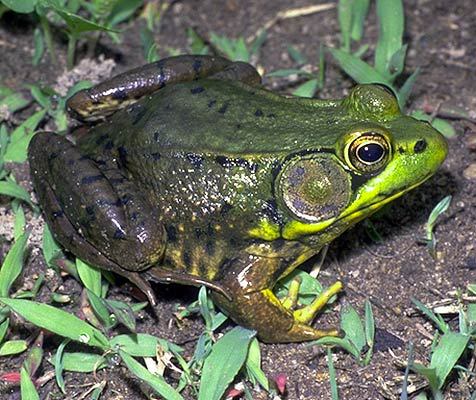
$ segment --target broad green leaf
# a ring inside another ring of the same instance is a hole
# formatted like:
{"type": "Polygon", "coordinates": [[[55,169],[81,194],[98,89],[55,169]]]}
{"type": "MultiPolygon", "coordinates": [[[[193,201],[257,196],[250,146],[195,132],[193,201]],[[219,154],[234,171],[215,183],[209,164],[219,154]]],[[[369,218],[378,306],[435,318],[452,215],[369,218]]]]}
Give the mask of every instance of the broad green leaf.
{"type": "Polygon", "coordinates": [[[26,107],[30,102],[28,99],[24,98],[22,94],[18,92],[16,92],[8,95],[2,99],[1,98],[0,104],[6,106],[7,106],[8,110],[13,113],[14,112],[22,109],[26,107]]]}
{"type": "Polygon", "coordinates": [[[0,345],[0,356],[4,356],[17,354],[21,353],[27,349],[27,342],[24,340],[12,340],[5,342],[0,345]]]}
{"type": "Polygon", "coordinates": [[[71,33],[78,35],[84,32],[93,31],[97,31],[118,32],[115,30],[86,19],[80,16],[70,12],[64,10],[59,8],[53,8],[56,13],[62,18],[67,25],[71,33]]]}
{"type": "Polygon", "coordinates": [[[358,314],[354,308],[350,306],[346,306],[342,309],[341,316],[341,327],[345,334],[345,338],[351,341],[360,353],[366,344],[366,338],[363,325],[361,320],[358,314]]]}
{"type": "Polygon", "coordinates": [[[246,368],[249,376],[253,378],[267,391],[269,391],[269,383],[267,378],[265,374],[261,368],[261,356],[259,344],[258,340],[254,337],[250,345],[246,362],[246,368]]]}
{"type": "Polygon", "coordinates": [[[4,339],[8,329],[9,325],[9,318],[7,318],[0,323],[0,343],[2,343],[4,339]]]}
{"type": "Polygon", "coordinates": [[[88,299],[90,304],[94,311],[95,315],[99,318],[100,322],[104,328],[108,330],[113,327],[116,323],[116,318],[110,315],[109,309],[106,304],[106,300],[98,296],[91,291],[87,290],[88,299]]]}
{"type": "Polygon", "coordinates": [[[101,281],[101,273],[99,269],[92,266],[84,262],[78,258],[76,258],[76,267],[80,278],[85,287],[95,294],[97,296],[101,296],[101,288],[102,290],[101,281]]]}
{"type": "Polygon", "coordinates": [[[24,210],[19,201],[20,200],[15,200],[13,201],[12,202],[12,208],[14,212],[15,217],[14,228],[14,239],[17,240],[24,232],[25,234],[25,223],[26,223],[24,210]]]}
{"type": "Polygon", "coordinates": [[[35,210],[35,207],[31,200],[28,192],[22,187],[15,182],[11,181],[0,181],[0,194],[8,196],[22,200],[26,202],[35,210]]]}
{"type": "Polygon", "coordinates": [[[21,399],[24,400],[39,400],[39,396],[33,383],[28,373],[24,367],[22,367],[21,370],[21,379],[20,383],[21,399]]]}
{"type": "Polygon", "coordinates": [[[402,0],[377,0],[377,12],[379,23],[379,34],[375,52],[375,69],[383,76],[388,79],[391,74],[388,69],[391,57],[402,48],[402,41],[404,30],[404,16],[402,0]]]}
{"type": "Polygon", "coordinates": [[[300,75],[309,77],[313,76],[313,75],[306,71],[300,69],[296,69],[295,68],[291,69],[281,69],[270,72],[265,75],[268,77],[286,77],[292,75],[300,75]]]}
{"type": "Polygon", "coordinates": [[[365,19],[367,15],[369,8],[370,4],[370,0],[353,0],[352,14],[352,24],[351,37],[354,41],[358,41],[362,40],[365,19]]]}
{"type": "Polygon", "coordinates": [[[105,350],[110,347],[108,340],[100,331],[73,315],[49,305],[27,300],[0,298],[0,301],[7,305],[14,311],[33,324],[57,334],[88,345],[98,347],[105,350]]]}
{"type": "Polygon", "coordinates": [[[388,63],[387,70],[391,80],[392,80],[402,73],[404,68],[405,60],[408,45],[404,45],[394,53],[391,57],[388,63]]]}
{"type": "Polygon", "coordinates": [[[315,94],[318,87],[318,83],[319,83],[318,79],[312,79],[302,84],[296,89],[293,91],[293,95],[301,97],[312,98],[315,94]]]}
{"type": "Polygon", "coordinates": [[[240,327],[235,327],[215,343],[210,354],[205,360],[202,372],[198,400],[217,400],[221,399],[226,389],[246,361],[249,346],[251,341],[255,336],[256,332],[240,327]]]}
{"type": "Polygon", "coordinates": [[[54,265],[54,260],[62,255],[62,251],[54,239],[50,230],[46,223],[43,230],[42,247],[43,254],[45,259],[47,263],[50,268],[57,269],[57,265],[54,265]]]}
{"type": "Polygon", "coordinates": [[[449,138],[453,137],[457,134],[454,128],[450,123],[445,120],[438,118],[433,118],[429,115],[420,110],[416,110],[410,114],[415,118],[419,120],[430,122],[433,127],[446,137],[449,138]]]}
{"type": "Polygon", "coordinates": [[[5,160],[15,162],[25,162],[27,158],[27,150],[30,142],[35,133],[35,129],[44,117],[46,113],[46,110],[40,110],[31,116],[13,131],[10,138],[10,142],[5,155],[5,160]]]}
{"type": "Polygon", "coordinates": [[[135,357],[155,357],[157,350],[157,346],[161,346],[166,350],[170,350],[175,353],[179,353],[183,351],[182,348],[172,343],[160,338],[157,338],[151,335],[142,333],[136,334],[130,333],[132,334],[124,334],[113,337],[110,341],[110,343],[113,348],[117,347],[122,350],[135,357]]]}
{"type": "Polygon", "coordinates": [[[135,316],[131,308],[127,303],[119,301],[111,300],[105,300],[105,303],[109,310],[118,322],[124,325],[129,331],[133,332],[137,331],[136,330],[135,316]]]}
{"type": "Polygon", "coordinates": [[[443,386],[448,375],[454,367],[469,343],[470,336],[448,331],[441,338],[431,357],[430,368],[434,368],[439,382],[438,386],[439,390],[443,386]]]}
{"type": "Polygon", "coordinates": [[[171,386],[166,382],[162,376],[157,375],[153,374],[127,353],[123,350],[119,350],[119,354],[129,370],[138,378],[148,385],[157,393],[163,397],[168,400],[183,400],[183,397],[171,386]]]}
{"type": "Polygon", "coordinates": [[[439,382],[435,368],[430,368],[424,366],[424,365],[417,363],[415,363],[411,365],[411,369],[419,374],[420,374],[425,377],[428,381],[430,387],[433,391],[438,389],[439,383],[439,382]]]}
{"type": "Polygon", "coordinates": [[[38,0],[1,0],[2,3],[9,8],[14,11],[18,13],[29,13],[33,12],[38,0]]]}
{"type": "Polygon", "coordinates": [[[9,251],[0,269],[0,297],[8,296],[11,287],[22,271],[25,249],[29,234],[29,232],[25,232],[15,242],[9,251]]]}
{"type": "Polygon", "coordinates": [[[440,331],[444,333],[448,332],[450,328],[449,327],[448,325],[438,313],[438,315],[436,314],[422,303],[418,300],[414,298],[411,298],[411,300],[422,313],[432,321],[434,322],[434,323],[440,331]]]}
{"type": "MultiPolygon", "coordinates": [[[[106,359],[102,355],[91,353],[69,352],[63,352],[62,358],[63,370],[67,371],[88,373],[93,372],[106,367],[107,363],[106,359]]],[[[53,356],[49,361],[55,366],[55,359],[53,356]]]]}
{"type": "Polygon", "coordinates": [[[114,26],[130,18],[140,6],[144,4],[143,0],[116,0],[114,5],[108,16],[107,21],[110,26],[114,26]]]}
{"type": "Polygon", "coordinates": [[[354,356],[355,359],[360,360],[360,352],[352,342],[346,338],[343,338],[328,336],[322,338],[315,341],[309,343],[309,346],[318,345],[325,345],[338,346],[342,348],[354,356]]]}
{"type": "Polygon", "coordinates": [[[338,5],[338,18],[341,34],[341,49],[346,52],[350,52],[351,39],[352,21],[352,12],[353,0],[339,0],[338,5]]]}
{"type": "Polygon", "coordinates": [[[358,83],[379,83],[391,86],[390,83],[385,76],[381,74],[371,66],[360,59],[341,50],[329,48],[329,51],[339,64],[342,69],[358,83]]]}

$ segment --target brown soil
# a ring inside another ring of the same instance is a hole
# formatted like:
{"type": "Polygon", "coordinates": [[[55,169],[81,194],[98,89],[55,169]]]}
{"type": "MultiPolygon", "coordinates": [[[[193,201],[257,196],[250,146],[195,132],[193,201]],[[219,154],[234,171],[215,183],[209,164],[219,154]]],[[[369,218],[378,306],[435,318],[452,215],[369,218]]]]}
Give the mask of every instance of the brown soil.
{"type": "MultiPolygon", "coordinates": [[[[454,289],[465,289],[467,283],[473,283],[476,266],[476,177],[465,170],[476,161],[476,154],[468,148],[467,141],[476,134],[474,125],[461,121],[453,121],[459,135],[449,140],[449,156],[436,176],[416,190],[394,203],[372,221],[385,240],[380,244],[371,241],[362,223],[332,244],[324,268],[327,283],[340,278],[348,288],[338,304],[351,304],[362,311],[365,298],[372,300],[377,326],[377,344],[371,365],[363,367],[344,351],[334,350],[341,399],[381,399],[397,392],[403,373],[397,362],[407,358],[409,342],[415,343],[416,359],[426,363],[434,329],[427,321],[415,312],[410,299],[414,297],[427,304],[444,299],[455,300],[454,289]],[[452,204],[436,228],[438,243],[436,260],[432,258],[426,248],[416,243],[423,234],[424,224],[431,210],[447,194],[453,195],[452,204]]],[[[476,68],[474,63],[476,51],[476,9],[472,0],[406,0],[406,41],[409,45],[408,72],[419,66],[423,69],[412,96],[412,108],[436,107],[442,102],[472,110],[476,109],[476,68]]],[[[168,48],[187,50],[186,27],[194,27],[204,36],[212,31],[232,37],[252,35],[280,10],[316,3],[304,0],[294,1],[214,0],[192,1],[177,1],[165,15],[157,39],[163,56],[168,48]]],[[[64,70],[66,46],[59,35],[56,43],[61,65],[52,65],[46,55],[38,68],[31,65],[33,24],[27,19],[5,14],[0,23],[0,47],[3,53],[0,68],[1,83],[28,94],[25,85],[29,83],[54,84],[64,70]]],[[[287,375],[287,399],[330,399],[325,349],[308,347],[304,344],[282,344],[278,345],[262,345],[264,370],[270,378],[280,373],[287,375]]],[[[271,28],[258,61],[266,71],[294,66],[287,53],[287,46],[292,44],[314,60],[320,43],[333,47],[339,40],[335,9],[325,12],[279,22],[271,28]]],[[[193,350],[194,340],[204,329],[199,318],[171,324],[175,304],[186,305],[196,298],[196,290],[179,286],[159,286],[160,317],[157,321],[147,312],[141,313],[138,323],[139,330],[183,344],[189,353],[193,350]]],[[[86,385],[105,379],[108,383],[103,399],[145,399],[136,380],[132,380],[121,365],[98,372],[96,376],[65,373],[68,396],[61,395],[53,379],[39,389],[43,398],[76,398],[87,389],[86,385]]],[[[118,45],[103,38],[100,50],[117,62],[115,73],[144,63],[138,33],[141,20],[124,27],[123,42],[118,45]]],[[[329,59],[326,87],[319,97],[342,96],[352,83],[329,59]]],[[[73,299],[79,299],[81,287],[71,278],[61,279],[49,273],[40,298],[47,302],[52,289],[71,294],[73,299]]],[[[17,287],[27,286],[46,268],[36,240],[24,273],[17,287]]],[[[474,380],[458,380],[456,375],[446,387],[446,399],[468,399],[475,388],[474,380]]],[[[0,359],[0,373],[17,370],[24,357],[0,359]]],[[[11,166],[22,185],[31,189],[27,166],[11,166]]],[[[0,388],[0,398],[19,398],[19,391],[10,385],[0,388]]],[[[111,290],[111,298],[128,299],[123,286],[111,290]]],[[[7,234],[0,235],[0,260],[9,246],[7,234]]],[[[57,338],[46,337],[45,352],[53,351],[58,344],[57,338]]],[[[374,44],[377,30],[372,21],[365,39],[374,44]]],[[[326,320],[337,323],[338,312],[334,310],[326,320]]],[[[72,312],[78,311],[79,300],[67,307],[72,312]]],[[[41,369],[44,374],[53,368],[45,362],[41,369]]],[[[29,337],[24,327],[18,336],[29,337]]],[[[266,79],[265,84],[271,88],[273,83],[266,79]]],[[[2,224],[7,222],[0,211],[2,224]]],[[[454,314],[452,322],[456,326],[457,320],[454,314]]],[[[10,206],[4,201],[4,210],[10,206]]]]}

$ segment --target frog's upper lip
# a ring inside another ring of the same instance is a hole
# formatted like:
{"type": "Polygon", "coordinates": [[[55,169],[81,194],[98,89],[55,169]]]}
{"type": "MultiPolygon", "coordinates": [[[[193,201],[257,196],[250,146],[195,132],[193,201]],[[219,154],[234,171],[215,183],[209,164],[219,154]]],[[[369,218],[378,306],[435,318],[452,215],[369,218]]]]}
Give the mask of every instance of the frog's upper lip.
{"type": "Polygon", "coordinates": [[[383,198],[372,203],[364,207],[358,209],[346,215],[340,217],[334,222],[340,222],[338,221],[351,219],[356,215],[361,213],[363,217],[367,216],[362,214],[365,210],[374,209],[376,210],[388,203],[417,187],[431,177],[434,173],[428,173],[419,181],[415,184],[394,190],[391,194],[381,193],[378,197],[384,196],[383,198]]]}

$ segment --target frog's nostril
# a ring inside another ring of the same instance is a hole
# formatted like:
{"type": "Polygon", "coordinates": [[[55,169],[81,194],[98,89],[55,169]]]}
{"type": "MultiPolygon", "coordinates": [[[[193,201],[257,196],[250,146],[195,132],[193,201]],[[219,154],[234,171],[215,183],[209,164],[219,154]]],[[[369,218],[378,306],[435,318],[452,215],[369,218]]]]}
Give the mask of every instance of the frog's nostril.
{"type": "Polygon", "coordinates": [[[422,153],[427,147],[427,143],[425,139],[419,139],[415,144],[413,149],[415,154],[422,153]]]}

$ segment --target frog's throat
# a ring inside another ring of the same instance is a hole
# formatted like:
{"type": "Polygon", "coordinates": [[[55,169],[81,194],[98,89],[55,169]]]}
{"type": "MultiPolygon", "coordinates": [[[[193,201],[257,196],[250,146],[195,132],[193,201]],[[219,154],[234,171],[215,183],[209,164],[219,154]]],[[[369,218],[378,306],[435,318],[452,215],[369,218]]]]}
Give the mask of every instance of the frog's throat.
{"type": "Polygon", "coordinates": [[[401,190],[397,190],[391,195],[354,211],[346,212],[337,217],[317,223],[311,224],[298,221],[291,221],[282,228],[281,237],[287,240],[294,240],[304,236],[316,234],[322,232],[330,226],[338,223],[340,224],[348,222],[349,227],[375,212],[381,207],[417,187],[433,175],[432,172],[418,182],[401,190]]]}

